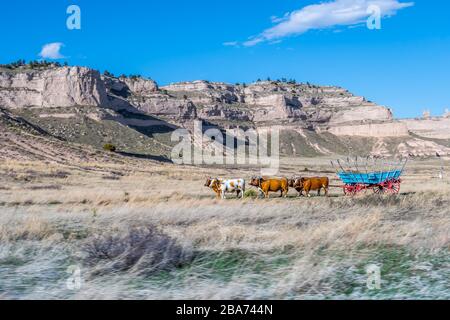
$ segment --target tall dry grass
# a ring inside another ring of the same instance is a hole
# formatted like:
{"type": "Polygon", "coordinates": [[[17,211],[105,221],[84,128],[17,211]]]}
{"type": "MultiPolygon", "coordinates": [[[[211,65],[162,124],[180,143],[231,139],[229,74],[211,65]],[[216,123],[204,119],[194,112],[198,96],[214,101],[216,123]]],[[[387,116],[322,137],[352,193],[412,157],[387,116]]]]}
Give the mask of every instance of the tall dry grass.
{"type": "MultiPolygon", "coordinates": [[[[0,232],[3,261],[18,260],[19,268],[38,268],[43,265],[54,269],[55,280],[44,279],[55,297],[96,298],[306,298],[345,297],[339,279],[346,279],[346,269],[354,268],[379,252],[390,250],[416,255],[448,256],[450,233],[449,199],[446,194],[419,193],[392,198],[369,197],[352,199],[342,198],[323,198],[280,200],[252,200],[223,202],[209,199],[186,200],[180,203],[156,202],[152,207],[126,204],[117,207],[103,206],[92,211],[80,206],[67,211],[54,207],[42,212],[40,207],[18,208],[6,208],[0,218],[0,232]],[[82,290],[74,292],[65,289],[64,270],[68,263],[61,263],[61,255],[68,261],[83,268],[84,282],[82,290]],[[28,252],[19,251],[19,244],[28,252]],[[48,253],[42,248],[53,248],[48,253]]],[[[4,281],[0,281],[1,287],[12,295],[19,279],[4,281]]],[[[49,297],[31,285],[21,297],[49,297]]],[[[364,277],[355,273],[352,278],[360,287],[364,287],[364,277]]],[[[401,293],[400,298],[409,297],[401,293]]]]}
{"type": "MultiPolygon", "coordinates": [[[[367,194],[353,198],[342,197],[340,189],[333,189],[330,197],[297,198],[294,191],[288,199],[216,200],[213,193],[203,186],[204,170],[196,168],[176,168],[164,166],[141,167],[97,164],[90,164],[83,168],[53,166],[41,167],[26,163],[10,163],[0,167],[3,188],[0,192],[0,290],[5,298],[79,298],[196,299],[274,298],[287,299],[310,298],[450,298],[450,293],[447,286],[450,267],[450,250],[449,180],[425,179],[423,172],[433,171],[435,167],[418,163],[405,177],[404,188],[399,196],[382,196],[367,194]],[[372,263],[382,266],[385,291],[370,292],[365,289],[365,266],[372,263]],[[80,290],[69,290],[66,285],[67,269],[72,264],[82,269],[83,282],[80,290]]],[[[316,167],[312,161],[305,163],[289,163],[283,170],[292,171],[308,165],[311,174],[327,168],[324,163],[316,167]]],[[[217,175],[235,177],[251,175],[249,171],[215,170],[217,175]]]]}

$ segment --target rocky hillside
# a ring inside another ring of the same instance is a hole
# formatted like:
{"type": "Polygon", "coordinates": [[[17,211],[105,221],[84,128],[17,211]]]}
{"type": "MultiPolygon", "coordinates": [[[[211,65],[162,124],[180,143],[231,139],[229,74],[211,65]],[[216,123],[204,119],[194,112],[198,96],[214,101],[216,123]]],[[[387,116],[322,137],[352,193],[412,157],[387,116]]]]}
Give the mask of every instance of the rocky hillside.
{"type": "Polygon", "coordinates": [[[118,155],[104,152],[100,150],[87,146],[76,144],[72,144],[60,139],[56,138],[41,128],[14,114],[4,109],[0,108],[0,151],[0,161],[6,161],[14,159],[24,161],[38,161],[75,165],[80,163],[111,162],[119,163],[125,161],[118,155]]]}
{"type": "Polygon", "coordinates": [[[450,155],[449,117],[395,121],[390,109],[354,95],[343,88],[277,81],[261,81],[249,84],[231,84],[200,81],[177,83],[161,87],[153,80],[136,77],[112,77],[87,68],[73,67],[49,66],[37,69],[23,67],[14,69],[0,68],[0,107],[22,118],[31,125],[54,137],[70,142],[88,144],[100,149],[104,143],[114,143],[125,153],[143,156],[160,157],[169,155],[173,144],[170,140],[171,131],[179,127],[192,128],[194,121],[202,121],[208,126],[216,126],[222,129],[237,127],[248,128],[261,128],[276,126],[282,129],[281,150],[284,155],[307,156],[329,155],[354,153],[361,154],[431,156],[437,153],[450,155]]]}

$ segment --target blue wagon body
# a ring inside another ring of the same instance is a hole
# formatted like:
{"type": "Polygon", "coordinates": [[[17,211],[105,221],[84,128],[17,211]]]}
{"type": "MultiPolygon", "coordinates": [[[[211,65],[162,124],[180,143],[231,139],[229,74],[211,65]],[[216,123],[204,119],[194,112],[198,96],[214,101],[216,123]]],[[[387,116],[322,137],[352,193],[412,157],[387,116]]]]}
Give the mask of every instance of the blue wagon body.
{"type": "Polygon", "coordinates": [[[338,172],[339,178],[347,185],[351,185],[362,184],[371,185],[380,184],[392,180],[398,180],[402,174],[402,170],[395,170],[391,171],[380,172],[364,173],[360,173],[338,172]]]}
{"type": "Polygon", "coordinates": [[[369,157],[362,159],[357,157],[353,160],[347,159],[347,161],[344,160],[330,161],[334,168],[341,168],[337,170],[337,175],[344,185],[338,187],[343,188],[344,194],[352,196],[367,190],[371,190],[375,193],[380,194],[384,193],[391,194],[397,194],[400,192],[401,178],[408,160],[406,159],[399,161],[384,161],[374,157],[370,162],[369,157]],[[360,168],[366,169],[364,173],[360,169],[360,168]]]}

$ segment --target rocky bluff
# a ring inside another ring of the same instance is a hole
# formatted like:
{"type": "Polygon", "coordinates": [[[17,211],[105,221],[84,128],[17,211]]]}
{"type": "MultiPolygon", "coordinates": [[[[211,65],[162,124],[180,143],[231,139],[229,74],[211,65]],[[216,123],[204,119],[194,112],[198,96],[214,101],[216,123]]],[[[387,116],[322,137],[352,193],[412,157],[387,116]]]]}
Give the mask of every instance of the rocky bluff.
{"type": "MultiPolygon", "coordinates": [[[[33,68],[26,65],[11,69],[0,67],[0,107],[12,110],[32,109],[46,117],[58,116],[65,118],[73,116],[66,108],[83,107],[86,113],[95,121],[116,120],[124,125],[141,126],[151,125],[155,119],[171,126],[191,128],[194,121],[203,121],[206,125],[215,126],[223,129],[237,127],[249,128],[277,126],[286,131],[291,131],[283,143],[285,149],[294,154],[306,146],[316,153],[323,154],[336,153],[334,149],[347,148],[349,144],[344,140],[350,138],[361,139],[370,138],[373,145],[372,153],[389,154],[400,151],[406,154],[420,149],[419,155],[435,154],[437,150],[444,153],[450,153],[450,149],[440,140],[450,139],[448,129],[448,116],[428,119],[395,120],[390,109],[355,95],[343,88],[335,86],[322,86],[284,81],[259,81],[248,84],[231,84],[219,82],[199,81],[184,82],[161,86],[154,81],[137,76],[114,77],[88,68],[50,65],[44,68],[33,68]],[[303,139],[302,144],[294,144],[303,139]],[[52,113],[45,110],[52,109],[52,113]]],[[[361,148],[365,150],[367,143],[361,143],[361,148]]]]}

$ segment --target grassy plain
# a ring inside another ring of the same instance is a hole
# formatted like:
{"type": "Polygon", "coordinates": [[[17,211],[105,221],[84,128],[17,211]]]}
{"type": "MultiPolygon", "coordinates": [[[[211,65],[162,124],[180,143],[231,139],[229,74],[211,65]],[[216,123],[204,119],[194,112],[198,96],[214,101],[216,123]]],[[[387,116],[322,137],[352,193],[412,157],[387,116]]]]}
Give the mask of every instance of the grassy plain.
{"type": "MultiPolygon", "coordinates": [[[[38,162],[1,161],[0,167],[0,297],[6,299],[15,298],[68,299],[176,299],[202,298],[207,299],[317,299],[326,298],[349,299],[407,299],[450,298],[448,282],[450,274],[450,195],[449,162],[444,162],[447,174],[441,181],[438,177],[440,163],[433,160],[413,160],[408,164],[400,194],[396,196],[379,196],[369,192],[353,198],[344,197],[340,188],[332,188],[330,197],[299,198],[293,189],[287,199],[280,199],[275,194],[269,200],[255,198],[216,200],[212,191],[203,186],[206,175],[248,179],[259,172],[256,168],[183,167],[146,160],[135,159],[129,161],[62,164],[38,162]],[[381,289],[368,290],[366,268],[373,264],[381,267],[381,289]],[[75,267],[81,271],[81,288],[73,290],[67,284],[75,267]]],[[[332,185],[339,184],[327,158],[283,158],[279,175],[326,175],[332,178],[332,185]]]]}

